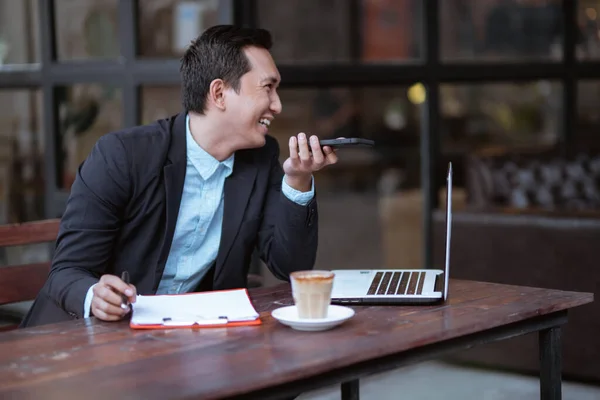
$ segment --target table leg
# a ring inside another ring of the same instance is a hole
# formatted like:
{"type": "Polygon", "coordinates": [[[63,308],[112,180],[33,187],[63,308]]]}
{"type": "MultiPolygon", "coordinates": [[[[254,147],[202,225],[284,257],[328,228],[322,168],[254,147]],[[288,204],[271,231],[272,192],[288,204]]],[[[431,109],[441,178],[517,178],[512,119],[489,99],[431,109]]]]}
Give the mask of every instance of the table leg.
{"type": "Polygon", "coordinates": [[[540,374],[540,400],[561,400],[562,395],[561,384],[562,355],[561,334],[561,329],[559,326],[539,331],[540,374]]]}
{"type": "Polygon", "coordinates": [[[347,382],[342,383],[341,388],[341,400],[359,400],[359,380],[355,379],[347,382]]]}

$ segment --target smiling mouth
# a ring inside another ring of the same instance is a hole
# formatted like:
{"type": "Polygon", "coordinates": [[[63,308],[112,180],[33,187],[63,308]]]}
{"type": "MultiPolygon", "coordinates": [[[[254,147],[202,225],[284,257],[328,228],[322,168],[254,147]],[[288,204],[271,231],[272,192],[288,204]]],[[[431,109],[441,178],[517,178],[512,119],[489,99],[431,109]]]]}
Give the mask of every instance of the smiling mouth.
{"type": "Polygon", "coordinates": [[[259,124],[260,124],[268,128],[270,125],[271,121],[265,118],[264,118],[260,120],[259,119],[259,124]]]}

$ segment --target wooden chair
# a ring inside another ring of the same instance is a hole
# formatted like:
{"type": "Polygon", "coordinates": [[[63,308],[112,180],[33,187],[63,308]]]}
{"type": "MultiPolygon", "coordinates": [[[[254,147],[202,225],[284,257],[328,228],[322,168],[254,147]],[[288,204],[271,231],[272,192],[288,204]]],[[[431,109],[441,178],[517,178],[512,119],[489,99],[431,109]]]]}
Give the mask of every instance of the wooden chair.
{"type": "MultiPolygon", "coordinates": [[[[23,265],[11,265],[0,267],[0,306],[33,300],[44,285],[50,269],[50,261],[40,263],[23,265]]],[[[55,241],[58,233],[60,220],[55,219],[17,224],[12,224],[0,226],[0,247],[29,245],[55,241]]],[[[0,331],[14,329],[19,325],[19,316],[12,314],[7,314],[5,310],[0,309],[0,319],[4,319],[8,323],[0,327],[0,331]]]]}

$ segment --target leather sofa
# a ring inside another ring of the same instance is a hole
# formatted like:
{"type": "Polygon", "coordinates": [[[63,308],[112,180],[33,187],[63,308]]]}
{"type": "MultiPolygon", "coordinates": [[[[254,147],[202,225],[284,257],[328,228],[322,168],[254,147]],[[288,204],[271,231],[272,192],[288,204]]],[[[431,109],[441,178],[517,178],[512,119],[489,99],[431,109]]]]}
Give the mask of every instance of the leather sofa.
{"type": "MultiPolygon", "coordinates": [[[[600,160],[597,156],[581,154],[570,159],[562,159],[546,154],[542,157],[535,155],[473,157],[468,164],[466,187],[468,201],[465,210],[455,210],[453,216],[450,275],[454,278],[575,291],[593,292],[596,299],[600,294],[600,269],[598,265],[600,242],[600,214],[597,191],[600,180],[600,160]]],[[[567,379],[600,382],[600,303],[596,301],[591,304],[574,309],[569,313],[569,321],[563,330],[563,376],[567,379]]],[[[537,334],[476,347],[453,357],[454,361],[530,373],[539,373],[537,334]]],[[[439,268],[444,265],[445,213],[437,209],[434,213],[434,265],[439,268]]]]}

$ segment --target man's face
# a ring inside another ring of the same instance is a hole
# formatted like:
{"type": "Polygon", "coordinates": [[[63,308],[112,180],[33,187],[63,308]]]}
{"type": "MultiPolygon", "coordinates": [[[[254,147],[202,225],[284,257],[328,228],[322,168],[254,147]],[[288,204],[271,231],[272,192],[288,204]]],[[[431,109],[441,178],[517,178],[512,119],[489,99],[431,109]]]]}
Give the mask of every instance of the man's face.
{"type": "Polygon", "coordinates": [[[252,69],[241,77],[239,94],[231,88],[227,89],[226,102],[226,117],[239,148],[254,148],[263,146],[265,142],[265,136],[268,132],[269,125],[276,115],[280,113],[282,109],[281,101],[277,93],[277,89],[280,81],[280,75],[268,50],[258,47],[249,47],[244,50],[252,69]]]}

